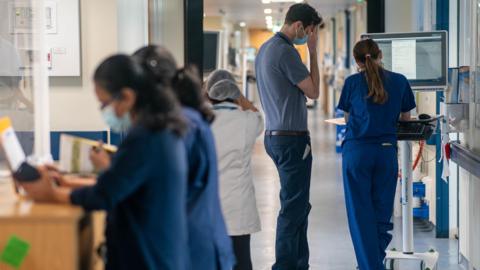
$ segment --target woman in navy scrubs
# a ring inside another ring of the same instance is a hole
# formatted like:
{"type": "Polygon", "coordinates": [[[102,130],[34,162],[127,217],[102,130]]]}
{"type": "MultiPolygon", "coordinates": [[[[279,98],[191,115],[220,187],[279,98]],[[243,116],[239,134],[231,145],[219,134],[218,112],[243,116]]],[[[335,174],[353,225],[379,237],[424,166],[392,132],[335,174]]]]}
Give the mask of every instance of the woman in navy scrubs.
{"type": "Polygon", "coordinates": [[[410,111],[416,107],[413,93],[406,78],[402,75],[385,70],[381,66],[382,53],[377,44],[371,39],[359,41],[354,48],[354,56],[361,72],[347,78],[344,85],[338,107],[345,112],[347,124],[346,137],[343,146],[343,174],[345,195],[349,225],[358,263],[360,270],[384,270],[385,251],[392,239],[389,231],[393,229],[391,221],[398,174],[396,125],[399,119],[406,120],[410,119],[410,111]]]}
{"type": "Polygon", "coordinates": [[[115,131],[128,131],[128,135],[113,158],[110,167],[100,174],[94,186],[74,189],[54,186],[51,179],[61,177],[55,172],[41,167],[42,179],[34,183],[23,185],[30,196],[39,201],[66,203],[82,206],[85,210],[106,210],[108,214],[106,231],[107,251],[106,269],[118,270],[143,269],[155,269],[186,270],[188,260],[187,223],[184,207],[186,202],[187,164],[185,149],[181,138],[186,126],[181,115],[180,107],[172,92],[167,89],[160,89],[149,80],[141,67],[128,56],[118,55],[107,59],[97,69],[94,76],[96,95],[101,104],[102,112],[105,122],[115,131]]]}
{"type": "Polygon", "coordinates": [[[188,129],[184,140],[188,157],[188,183],[187,206],[190,259],[190,269],[229,270],[233,267],[235,260],[230,239],[227,232],[220,205],[218,185],[218,172],[216,151],[213,134],[210,128],[210,123],[214,120],[214,115],[202,92],[201,83],[195,71],[188,69],[177,70],[176,62],[170,52],[163,47],[155,46],[148,46],[137,51],[134,56],[158,83],[164,87],[172,87],[183,108],[183,112],[188,124],[188,129]]]}

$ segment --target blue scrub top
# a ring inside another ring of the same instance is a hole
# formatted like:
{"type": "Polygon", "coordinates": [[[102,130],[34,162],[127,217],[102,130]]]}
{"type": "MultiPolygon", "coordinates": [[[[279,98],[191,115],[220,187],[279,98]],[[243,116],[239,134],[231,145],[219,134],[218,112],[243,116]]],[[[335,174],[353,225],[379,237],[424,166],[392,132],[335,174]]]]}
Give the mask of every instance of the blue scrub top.
{"type": "Polygon", "coordinates": [[[265,113],[265,129],[269,131],[308,131],[306,97],[302,91],[297,85],[309,76],[309,71],[302,61],[300,55],[289,38],[284,34],[279,32],[261,46],[255,61],[255,66],[258,90],[263,109],[265,113]]]}
{"type": "Polygon", "coordinates": [[[413,91],[404,75],[384,70],[382,73],[384,88],[388,94],[388,100],[383,104],[374,104],[371,98],[367,98],[368,94],[368,86],[364,72],[358,73],[351,76],[346,79],[341,95],[338,108],[348,113],[349,116],[345,138],[345,142],[349,141],[364,142],[389,142],[396,145],[397,139],[397,124],[401,112],[408,112],[416,107],[413,91]]]}
{"type": "Polygon", "coordinates": [[[137,269],[158,269],[181,270],[187,269],[188,256],[187,227],[187,220],[185,211],[187,174],[187,162],[184,144],[180,138],[169,131],[154,132],[142,127],[134,127],[120,146],[112,161],[111,167],[99,176],[96,186],[79,189],[72,192],[70,200],[73,204],[82,206],[87,210],[106,210],[108,214],[106,231],[107,253],[106,269],[124,270],[137,269]]]}
{"type": "Polygon", "coordinates": [[[216,151],[214,139],[209,123],[205,121],[197,111],[189,108],[183,108],[183,114],[187,120],[189,129],[184,139],[188,157],[188,184],[187,205],[189,238],[190,260],[191,265],[189,269],[197,269],[228,270],[232,269],[235,262],[230,236],[229,238],[221,209],[219,196],[218,183],[218,173],[216,151]]]}

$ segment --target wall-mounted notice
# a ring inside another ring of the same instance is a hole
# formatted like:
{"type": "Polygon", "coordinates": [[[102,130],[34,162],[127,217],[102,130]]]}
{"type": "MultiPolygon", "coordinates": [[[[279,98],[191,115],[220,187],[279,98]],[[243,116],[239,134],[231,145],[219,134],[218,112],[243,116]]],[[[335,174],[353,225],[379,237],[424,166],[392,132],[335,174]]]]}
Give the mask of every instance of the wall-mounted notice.
{"type": "MultiPolygon", "coordinates": [[[[47,45],[48,45],[47,54],[43,57],[47,58],[49,74],[51,76],[81,76],[80,39],[80,10],[79,0],[45,0],[45,29],[47,45]]],[[[36,50],[28,35],[32,33],[33,28],[32,21],[33,14],[32,1],[16,0],[0,0],[0,38],[14,42],[18,50],[17,54],[22,58],[21,70],[30,69],[32,61],[31,57],[36,50]]]]}
{"type": "MultiPolygon", "coordinates": [[[[8,4],[8,14],[10,29],[10,34],[18,34],[22,33],[25,34],[32,33],[33,29],[32,21],[33,15],[33,10],[31,2],[21,1],[10,1],[8,4]]],[[[51,34],[57,34],[57,10],[56,1],[49,0],[45,2],[45,15],[46,19],[45,24],[46,33],[51,34]]]]}
{"type": "Polygon", "coordinates": [[[416,61],[416,40],[396,40],[392,42],[392,70],[398,73],[402,74],[408,79],[416,79],[417,75],[416,66],[417,68],[416,61]]]}

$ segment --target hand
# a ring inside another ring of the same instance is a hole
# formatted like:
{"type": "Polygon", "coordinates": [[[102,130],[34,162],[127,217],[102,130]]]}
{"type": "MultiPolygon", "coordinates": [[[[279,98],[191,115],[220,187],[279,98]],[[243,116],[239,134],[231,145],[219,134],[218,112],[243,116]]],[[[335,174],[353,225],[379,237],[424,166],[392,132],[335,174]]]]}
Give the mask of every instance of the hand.
{"type": "Polygon", "coordinates": [[[75,189],[93,186],[96,184],[96,178],[94,177],[87,177],[71,175],[65,175],[64,177],[63,175],[61,181],[58,181],[60,185],[60,186],[68,188],[75,189]]]}
{"type": "Polygon", "coordinates": [[[308,42],[307,40],[308,48],[310,53],[316,53],[317,46],[318,40],[318,27],[315,26],[311,32],[310,33],[308,37],[308,42]]]}
{"type": "Polygon", "coordinates": [[[52,183],[51,173],[47,167],[37,167],[38,170],[41,176],[39,180],[29,183],[26,182],[22,183],[17,183],[25,190],[29,197],[36,201],[43,202],[55,202],[55,190],[56,188],[53,182],[52,183]]]}
{"type": "Polygon", "coordinates": [[[107,153],[103,147],[103,142],[99,142],[99,146],[92,148],[89,155],[90,159],[96,170],[101,171],[105,170],[109,168],[111,163],[111,158],[109,154],[107,153]]]}
{"type": "Polygon", "coordinates": [[[55,166],[49,165],[44,166],[47,168],[49,172],[50,180],[57,185],[61,187],[69,188],[73,189],[85,187],[92,186],[96,184],[96,178],[94,177],[83,177],[71,175],[68,175],[61,173],[55,166]]]}

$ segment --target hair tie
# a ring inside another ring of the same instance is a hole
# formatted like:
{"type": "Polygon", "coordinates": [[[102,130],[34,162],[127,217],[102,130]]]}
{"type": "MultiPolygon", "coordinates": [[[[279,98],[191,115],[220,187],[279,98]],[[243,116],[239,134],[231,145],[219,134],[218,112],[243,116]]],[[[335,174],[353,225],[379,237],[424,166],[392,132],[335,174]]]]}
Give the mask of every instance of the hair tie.
{"type": "Polygon", "coordinates": [[[367,54],[366,53],[365,58],[371,58],[371,54],[367,54]]]}
{"type": "Polygon", "coordinates": [[[153,59],[149,61],[149,65],[154,68],[158,65],[158,61],[154,59],[153,59]]]}

